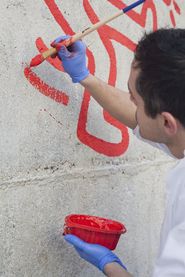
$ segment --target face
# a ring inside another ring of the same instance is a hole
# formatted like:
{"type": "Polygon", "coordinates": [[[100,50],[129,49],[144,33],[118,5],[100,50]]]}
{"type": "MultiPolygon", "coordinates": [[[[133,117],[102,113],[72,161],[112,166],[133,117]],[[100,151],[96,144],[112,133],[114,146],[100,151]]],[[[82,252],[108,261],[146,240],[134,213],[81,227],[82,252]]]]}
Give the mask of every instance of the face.
{"type": "Polygon", "coordinates": [[[140,95],[138,93],[136,89],[136,81],[139,73],[139,69],[138,68],[134,68],[134,63],[133,61],[131,68],[131,70],[128,82],[128,87],[131,101],[135,104],[137,108],[136,113],[136,120],[140,129],[140,134],[143,138],[156,142],[165,143],[165,138],[162,126],[162,120],[160,115],[159,115],[154,119],[148,116],[145,112],[144,106],[144,102],[140,95]]]}

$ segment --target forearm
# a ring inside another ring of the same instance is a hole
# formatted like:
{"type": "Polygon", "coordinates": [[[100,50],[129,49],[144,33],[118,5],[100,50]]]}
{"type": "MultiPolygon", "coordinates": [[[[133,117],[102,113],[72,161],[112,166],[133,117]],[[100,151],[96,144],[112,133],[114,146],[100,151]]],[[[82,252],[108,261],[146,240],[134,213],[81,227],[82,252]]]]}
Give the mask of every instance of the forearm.
{"type": "Polygon", "coordinates": [[[101,80],[90,74],[88,77],[81,81],[81,85],[85,87],[91,94],[94,99],[110,114],[119,121],[121,122],[130,128],[134,129],[136,127],[137,123],[135,117],[136,107],[132,102],[130,99],[129,93],[126,93],[116,88],[109,85],[101,80]]]}
{"type": "Polygon", "coordinates": [[[113,262],[114,263],[110,263],[105,266],[104,271],[105,275],[109,277],[133,277],[132,275],[125,270],[117,263],[113,262]]]}

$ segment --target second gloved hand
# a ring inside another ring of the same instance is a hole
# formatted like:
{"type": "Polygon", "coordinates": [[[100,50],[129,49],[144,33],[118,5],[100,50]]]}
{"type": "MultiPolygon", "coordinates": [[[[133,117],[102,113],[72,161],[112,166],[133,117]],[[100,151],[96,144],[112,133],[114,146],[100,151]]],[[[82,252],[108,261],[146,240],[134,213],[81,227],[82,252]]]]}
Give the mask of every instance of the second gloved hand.
{"type": "Polygon", "coordinates": [[[109,263],[116,262],[119,264],[126,270],[126,268],[122,263],[118,257],[111,251],[105,247],[102,246],[97,244],[93,244],[87,243],[77,237],[73,235],[65,235],[65,240],[74,246],[80,257],[89,262],[98,268],[102,271],[104,271],[104,269],[105,265],[109,263]]]}
{"type": "Polygon", "coordinates": [[[70,38],[70,36],[62,36],[58,38],[50,45],[53,47],[59,48],[58,51],[58,56],[62,62],[65,72],[67,72],[70,76],[73,82],[76,83],[81,81],[86,78],[89,74],[89,70],[87,69],[86,62],[86,47],[84,43],[80,40],[75,42],[67,48],[64,46],[58,47],[60,42],[68,38],[70,38]]]}

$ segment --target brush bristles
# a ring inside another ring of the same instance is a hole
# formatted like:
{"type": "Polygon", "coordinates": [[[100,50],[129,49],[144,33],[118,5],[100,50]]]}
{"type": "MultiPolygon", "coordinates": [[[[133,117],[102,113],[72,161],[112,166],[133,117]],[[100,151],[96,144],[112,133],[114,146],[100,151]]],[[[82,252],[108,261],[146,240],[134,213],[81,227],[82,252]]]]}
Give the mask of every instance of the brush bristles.
{"type": "Polygon", "coordinates": [[[39,54],[33,58],[30,63],[30,67],[32,67],[36,66],[40,64],[44,61],[44,59],[42,55],[43,54],[39,54]]]}

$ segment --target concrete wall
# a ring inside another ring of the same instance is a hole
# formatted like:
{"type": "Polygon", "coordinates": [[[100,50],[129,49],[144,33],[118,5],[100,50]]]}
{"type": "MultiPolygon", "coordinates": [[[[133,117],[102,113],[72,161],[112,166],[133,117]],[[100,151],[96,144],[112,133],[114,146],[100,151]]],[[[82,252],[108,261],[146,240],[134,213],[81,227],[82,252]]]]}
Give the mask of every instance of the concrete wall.
{"type": "MultiPolygon", "coordinates": [[[[1,95],[0,109],[1,113],[0,122],[1,135],[0,142],[0,277],[71,276],[103,276],[100,272],[80,259],[70,246],[64,242],[61,232],[65,216],[71,213],[83,213],[113,218],[125,223],[128,230],[120,239],[116,252],[135,276],[149,277],[158,244],[160,226],[163,215],[165,174],[168,168],[173,165],[173,161],[158,151],[134,138],[130,131],[107,115],[103,116],[103,111],[80,85],[71,83],[70,78],[65,74],[58,60],[49,60],[31,71],[27,65],[36,54],[49,46],[51,41],[60,34],[76,32],[103,18],[116,12],[123,6],[131,1],[102,0],[82,1],[70,0],[66,1],[52,0],[39,1],[17,0],[0,0],[0,15],[1,30],[0,34],[1,66],[0,73],[1,95]]],[[[175,6],[175,1],[152,1],[148,0],[143,7],[139,7],[129,14],[118,19],[85,38],[88,48],[88,61],[91,72],[113,85],[126,90],[127,79],[135,45],[145,29],[150,30],[163,26],[185,26],[185,5],[183,0],[176,1],[179,7],[175,6]]]]}

